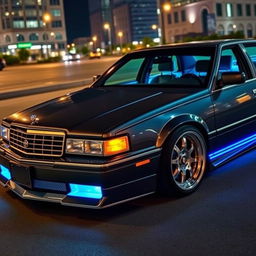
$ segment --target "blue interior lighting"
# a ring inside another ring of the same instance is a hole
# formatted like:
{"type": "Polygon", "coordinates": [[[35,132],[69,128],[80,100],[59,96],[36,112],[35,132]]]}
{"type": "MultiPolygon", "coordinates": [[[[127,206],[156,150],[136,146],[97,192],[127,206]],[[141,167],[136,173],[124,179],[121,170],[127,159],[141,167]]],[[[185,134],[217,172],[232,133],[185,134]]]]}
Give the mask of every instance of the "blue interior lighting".
{"type": "Polygon", "coordinates": [[[100,186],[93,186],[85,185],[73,184],[69,184],[71,191],[72,192],[68,193],[68,196],[81,197],[86,198],[97,199],[101,199],[102,197],[102,190],[100,186]]]}
{"type": "Polygon", "coordinates": [[[12,179],[11,178],[11,174],[8,168],[7,168],[2,165],[0,165],[0,174],[8,180],[12,179]]]}

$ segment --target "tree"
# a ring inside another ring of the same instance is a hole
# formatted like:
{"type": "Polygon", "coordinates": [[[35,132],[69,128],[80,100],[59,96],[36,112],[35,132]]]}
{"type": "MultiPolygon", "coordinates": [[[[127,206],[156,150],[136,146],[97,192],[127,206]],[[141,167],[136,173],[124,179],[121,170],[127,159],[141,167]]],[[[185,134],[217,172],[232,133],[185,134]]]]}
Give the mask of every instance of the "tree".
{"type": "Polygon", "coordinates": [[[26,49],[20,49],[18,52],[19,59],[23,62],[26,62],[28,59],[30,55],[30,52],[26,49]]]}
{"type": "Polygon", "coordinates": [[[144,37],[146,38],[143,38],[142,43],[144,47],[154,46],[155,44],[152,38],[148,37],[144,37]]]}
{"type": "Polygon", "coordinates": [[[84,46],[83,46],[80,51],[81,51],[81,52],[84,56],[88,54],[89,50],[88,47],[84,46]]]}

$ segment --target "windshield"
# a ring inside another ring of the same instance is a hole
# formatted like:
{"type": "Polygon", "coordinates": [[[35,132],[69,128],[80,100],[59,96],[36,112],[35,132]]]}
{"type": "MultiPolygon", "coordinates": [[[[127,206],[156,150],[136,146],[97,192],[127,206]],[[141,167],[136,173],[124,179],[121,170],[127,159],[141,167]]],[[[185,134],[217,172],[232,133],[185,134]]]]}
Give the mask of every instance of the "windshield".
{"type": "Polygon", "coordinates": [[[185,48],[174,48],[169,50],[159,51],[154,50],[150,51],[133,53],[124,58],[124,62],[108,76],[101,86],[142,86],[175,87],[184,87],[188,88],[201,87],[207,87],[208,82],[213,60],[215,49],[211,47],[187,47],[185,48]]]}

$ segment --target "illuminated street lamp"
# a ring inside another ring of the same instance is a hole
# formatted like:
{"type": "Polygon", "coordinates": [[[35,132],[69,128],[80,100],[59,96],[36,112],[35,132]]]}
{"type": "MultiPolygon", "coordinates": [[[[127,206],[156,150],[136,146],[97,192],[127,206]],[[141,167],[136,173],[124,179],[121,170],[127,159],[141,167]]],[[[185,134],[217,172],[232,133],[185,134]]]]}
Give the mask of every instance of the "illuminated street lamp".
{"type": "Polygon", "coordinates": [[[150,27],[154,30],[157,30],[158,28],[159,27],[155,24],[154,24],[150,27]]]}
{"type": "Polygon", "coordinates": [[[94,50],[96,50],[96,48],[97,36],[96,35],[92,37],[93,47],[94,50]]]}
{"type": "MultiPolygon", "coordinates": [[[[166,13],[170,12],[172,7],[170,3],[168,2],[166,2],[161,5],[162,4],[159,4],[160,18],[161,35],[161,43],[164,44],[165,44],[166,40],[165,33],[165,17],[164,13],[166,13]]],[[[160,3],[160,0],[159,1],[160,3]]]]}
{"type": "Polygon", "coordinates": [[[109,23],[105,23],[104,26],[103,26],[106,31],[107,31],[108,35],[108,44],[110,53],[112,54],[112,46],[111,31],[111,27],[109,23]]]}
{"type": "Polygon", "coordinates": [[[45,38],[44,36],[46,48],[46,55],[47,59],[49,57],[48,44],[48,35],[47,31],[48,23],[52,22],[51,21],[51,15],[49,13],[45,13],[43,16],[43,24],[45,28],[45,38]]]}
{"type": "Polygon", "coordinates": [[[123,39],[122,41],[123,37],[123,32],[121,31],[119,31],[117,35],[118,35],[120,44],[120,50],[122,54],[122,43],[123,39]]]}

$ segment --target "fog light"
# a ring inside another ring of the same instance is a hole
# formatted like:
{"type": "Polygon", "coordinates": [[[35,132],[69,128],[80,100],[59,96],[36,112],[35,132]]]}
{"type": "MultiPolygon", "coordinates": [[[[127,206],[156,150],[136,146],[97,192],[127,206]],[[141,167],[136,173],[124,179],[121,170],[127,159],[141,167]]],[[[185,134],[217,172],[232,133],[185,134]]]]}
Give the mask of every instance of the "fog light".
{"type": "Polygon", "coordinates": [[[71,192],[67,194],[69,195],[67,196],[81,197],[85,198],[100,199],[102,198],[102,190],[100,186],[93,186],[85,185],[73,184],[69,184],[71,192]]]}
{"type": "Polygon", "coordinates": [[[0,173],[2,176],[8,180],[12,179],[11,178],[11,174],[8,168],[7,168],[2,165],[0,165],[0,173]]]}

